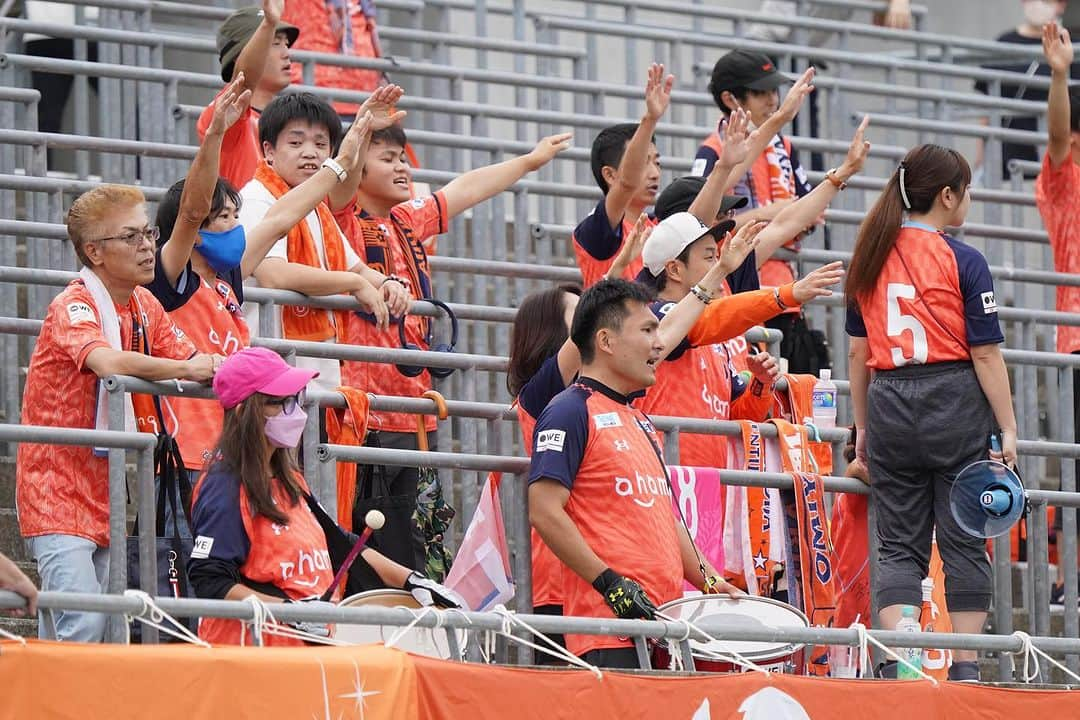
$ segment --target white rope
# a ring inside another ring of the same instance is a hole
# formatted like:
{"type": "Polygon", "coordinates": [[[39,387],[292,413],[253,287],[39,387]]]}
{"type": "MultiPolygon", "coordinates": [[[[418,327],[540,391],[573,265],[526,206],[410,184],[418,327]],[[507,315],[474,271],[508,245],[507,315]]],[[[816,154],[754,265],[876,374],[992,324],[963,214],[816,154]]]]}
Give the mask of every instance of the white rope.
{"type": "Polygon", "coordinates": [[[927,680],[936,687],[940,684],[937,679],[923,672],[921,668],[914,666],[892,650],[877,640],[868,633],[865,625],[858,623],[851,625],[859,632],[860,652],[868,655],[866,647],[868,643],[872,644],[879,649],[887,656],[897,661],[916,673],[921,678],[927,680]]]}
{"type": "Polygon", "coordinates": [[[129,589],[124,591],[124,596],[136,598],[141,601],[142,607],[139,613],[134,615],[124,614],[128,642],[130,642],[130,620],[137,620],[179,640],[205,648],[211,648],[210,644],[199,637],[184,625],[160,608],[149,594],[143,591],[135,589],[129,589]]]}
{"type": "Polygon", "coordinates": [[[414,617],[410,623],[397,631],[388,639],[384,642],[384,646],[388,648],[393,648],[411,630],[428,614],[435,614],[437,619],[436,630],[442,626],[442,619],[439,613],[431,606],[424,606],[418,612],[411,608],[401,608],[408,610],[414,617]]]}
{"type": "MultiPolygon", "coordinates": [[[[253,645],[257,647],[263,647],[263,631],[267,624],[267,617],[272,624],[276,622],[272,612],[265,602],[253,593],[245,597],[242,601],[252,605],[253,618],[250,622],[253,638],[253,645]]],[[[246,646],[246,633],[249,622],[241,620],[241,629],[240,646],[246,646]]]]}
{"type": "MultiPolygon", "coordinates": [[[[713,650],[699,646],[697,652],[709,657],[705,659],[724,660],[748,670],[759,672],[767,676],[771,675],[769,671],[746,658],[734,650],[713,650]]],[[[672,617],[658,611],[656,616],[673,623],[681,622],[702,635],[710,641],[717,642],[723,642],[706,632],[690,621],[685,619],[672,617]]]]}
{"type": "Polygon", "coordinates": [[[1066,674],[1080,683],[1080,678],[1065,666],[1034,645],[1029,634],[1022,631],[1015,631],[1011,636],[1021,641],[1022,645],[1020,651],[1007,653],[1013,656],[1023,654],[1023,683],[1029,683],[1038,678],[1040,672],[1039,667],[1039,657],[1043,658],[1066,674]],[[1029,673],[1029,667],[1034,659],[1034,671],[1029,673]]]}
{"type": "Polygon", "coordinates": [[[508,640],[527,646],[578,667],[592,672],[599,680],[603,680],[603,673],[597,666],[590,664],[568,651],[543,633],[530,625],[514,612],[509,610],[503,604],[498,604],[491,611],[503,617],[503,625],[500,631],[508,640]],[[517,625],[530,633],[535,637],[548,644],[548,648],[538,645],[526,639],[515,636],[511,633],[513,625],[517,625]]]}
{"type": "Polygon", "coordinates": [[[25,638],[17,635],[6,630],[0,627],[0,638],[4,638],[12,640],[17,641],[23,645],[27,645],[27,642],[25,638]]]}

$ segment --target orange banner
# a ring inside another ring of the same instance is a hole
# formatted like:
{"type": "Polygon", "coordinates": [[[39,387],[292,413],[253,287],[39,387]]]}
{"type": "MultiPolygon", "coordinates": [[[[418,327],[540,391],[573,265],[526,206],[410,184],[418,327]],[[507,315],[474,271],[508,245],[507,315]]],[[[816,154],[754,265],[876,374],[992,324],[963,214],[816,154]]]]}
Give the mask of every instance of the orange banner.
{"type": "Polygon", "coordinates": [[[1075,717],[1076,697],[1067,691],[1011,689],[950,683],[933,686],[927,681],[840,680],[771,674],[668,676],[605,672],[601,680],[588,671],[521,669],[441,661],[372,646],[333,648],[201,648],[190,646],[115,646],[0,642],[0,720],[63,717],[118,720],[220,718],[232,720],[503,720],[507,718],[555,720],[653,718],[665,720],[818,720],[855,717],[865,720],[908,720],[928,718],[978,718],[982,720],[1036,720],[1075,717]]]}

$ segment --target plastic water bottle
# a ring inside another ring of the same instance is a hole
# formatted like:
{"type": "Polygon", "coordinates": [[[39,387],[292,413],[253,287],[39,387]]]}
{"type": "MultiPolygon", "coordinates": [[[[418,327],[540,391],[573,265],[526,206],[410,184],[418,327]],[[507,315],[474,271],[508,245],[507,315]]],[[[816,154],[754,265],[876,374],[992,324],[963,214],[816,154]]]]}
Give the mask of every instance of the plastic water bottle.
{"type": "MultiPolygon", "coordinates": [[[[918,609],[913,606],[904,606],[902,610],[902,617],[895,628],[897,632],[919,633],[921,629],[918,617],[918,609]]],[[[922,648],[899,647],[896,652],[900,657],[915,668],[921,670],[922,664],[922,648]]],[[[897,663],[897,679],[914,679],[919,677],[918,673],[902,663],[897,663]]]]}
{"type": "Polygon", "coordinates": [[[813,422],[818,429],[830,429],[835,427],[837,411],[836,404],[837,386],[831,381],[831,370],[823,368],[820,372],[820,378],[813,388],[812,398],[813,422]]]}

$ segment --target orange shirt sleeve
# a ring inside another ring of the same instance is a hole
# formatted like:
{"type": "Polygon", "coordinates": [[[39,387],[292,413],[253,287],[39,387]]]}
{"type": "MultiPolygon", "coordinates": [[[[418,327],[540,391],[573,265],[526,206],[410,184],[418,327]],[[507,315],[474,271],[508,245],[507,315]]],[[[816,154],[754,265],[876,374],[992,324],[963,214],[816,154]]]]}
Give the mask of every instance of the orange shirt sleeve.
{"type": "Polygon", "coordinates": [[[769,418],[775,401],[773,393],[771,388],[763,388],[759,396],[754,393],[755,380],[750,380],[750,386],[731,404],[731,418],[736,419],[742,419],[757,422],[762,422],[769,418]]]}
{"type": "Polygon", "coordinates": [[[439,191],[432,195],[413,199],[399,204],[391,210],[391,215],[406,227],[411,227],[416,238],[420,240],[447,232],[449,221],[445,196],[439,191]]]}
{"type": "MultiPolygon", "coordinates": [[[[744,333],[753,327],[780,314],[784,310],[776,303],[773,289],[763,289],[736,294],[716,299],[707,307],[688,334],[688,339],[694,347],[722,342],[744,333]]],[[[781,294],[785,301],[791,299],[790,286],[781,287],[781,294]]],[[[789,308],[794,305],[788,303],[789,308]]]]}
{"type": "MultiPolygon", "coordinates": [[[[79,370],[83,371],[86,357],[91,351],[100,347],[110,347],[104,335],[97,313],[89,299],[82,297],[77,293],[71,293],[63,302],[54,303],[46,320],[47,325],[53,325],[47,338],[64,354],[71,358],[79,370]]],[[[43,333],[42,338],[47,336],[43,333]]]]}

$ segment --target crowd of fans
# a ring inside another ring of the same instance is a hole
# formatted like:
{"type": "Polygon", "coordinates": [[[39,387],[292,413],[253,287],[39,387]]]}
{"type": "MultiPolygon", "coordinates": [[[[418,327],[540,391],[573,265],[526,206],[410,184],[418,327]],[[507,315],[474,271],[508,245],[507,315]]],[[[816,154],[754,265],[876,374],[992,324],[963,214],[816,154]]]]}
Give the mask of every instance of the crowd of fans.
{"type": "MultiPolygon", "coordinates": [[[[297,79],[290,49],[379,53],[368,3],[264,2],[233,13],[219,28],[218,49],[224,86],[199,119],[200,148],[187,175],[168,190],[152,223],[140,190],[108,184],[79,196],[67,214],[67,229],[83,270],[50,305],[26,377],[23,422],[34,425],[107,428],[106,396],[98,379],[115,374],[212,383],[219,401],[131,396],[125,406],[126,427],[175,437],[183,465],[199,478],[190,506],[191,585],[201,597],[293,602],[325,600],[354,534],[320,508],[297,470],[294,451],[306,422],[304,388],[353,388],[380,395],[419,397],[432,389],[431,372],[405,373],[382,364],[299,357],[291,368],[269,350],[247,347],[266,321],[244,297],[248,286],[355,297],[359,312],[276,305],[269,321],[285,339],[377,347],[430,346],[433,320],[409,313],[414,302],[436,298],[426,247],[457,216],[549,163],[571,144],[570,133],[543,138],[525,155],[468,172],[431,195],[415,195],[401,100],[405,91],[367,70],[316,69],[316,82],[371,89],[363,105],[333,107],[310,93],[281,92],[297,79]]],[[[649,67],[640,122],[602,129],[591,146],[591,170],[603,197],[574,230],[572,246],[584,283],[546,289],[522,299],[513,331],[508,379],[532,462],[529,491],[535,606],[540,613],[652,618],[656,607],[681,595],[684,581],[708,593],[754,591],[709,562],[672,511],[663,450],[648,414],[760,422],[781,413],[775,387],[781,375],[829,368],[828,350],[808,325],[801,307],[833,292],[845,275],[839,262],[799,277],[777,250],[797,250],[866,161],[868,118],[858,126],[844,161],[811,186],[784,131],[813,92],[814,69],[790,83],[767,56],[736,49],[717,60],[708,86],[720,113],[716,128],[705,131],[690,174],[661,188],[660,157],[652,135],[669,107],[674,79],[660,64],[649,67]],[[779,359],[741,337],[758,323],[784,331],[779,359]]],[[[933,528],[945,565],[953,624],[961,632],[981,632],[990,599],[990,571],[981,544],[960,532],[944,506],[950,476],[968,462],[988,455],[987,436],[1000,433],[1003,462],[1016,462],[1016,433],[989,268],[980,253],[945,233],[963,222],[970,203],[971,168],[951,149],[926,144],[907,153],[866,218],[847,275],[852,394],[857,432],[852,449],[852,476],[872,477],[885,579],[874,591],[884,626],[896,626],[901,605],[919,605],[933,528]],[[956,401],[969,408],[971,423],[959,428],[948,418],[956,401]]],[[[16,469],[19,518],[46,590],[104,593],[109,575],[107,461],[98,448],[22,444],[16,469]]],[[[1071,219],[1080,194],[1080,100],[1067,88],[1073,52],[1067,33],[1048,21],[1040,35],[1053,82],[1048,96],[1050,141],[1035,191],[1060,272],[1077,269],[1071,219]]],[[[417,526],[403,543],[375,536],[350,574],[350,588],[402,587],[444,606],[459,606],[456,594],[424,575],[425,543],[417,526]]],[[[435,448],[434,417],[420,429],[411,415],[371,411],[359,442],[397,449],[435,448]]],[[[618,638],[567,636],[566,648],[598,666],[637,666],[634,649],[618,638]]],[[[678,441],[681,464],[733,468],[724,438],[684,433],[678,441]]],[[[100,641],[106,619],[93,613],[57,612],[56,633],[61,640],[100,641]]],[[[385,492],[416,506],[420,470],[403,466],[388,472],[385,492]]],[[[245,642],[237,622],[203,622],[199,633],[217,642],[245,642]]],[[[33,587],[6,562],[0,562],[0,585],[33,596],[33,587]]],[[[894,28],[910,26],[908,2],[895,0],[883,21],[894,28]]],[[[974,654],[958,655],[953,679],[977,679],[974,654]]],[[[1058,288],[1059,310],[1078,310],[1077,288],[1058,288]]],[[[1078,334],[1060,329],[1058,351],[1080,352],[1078,334]]]]}

